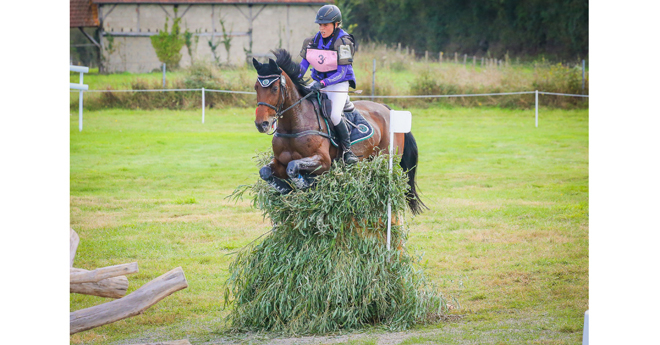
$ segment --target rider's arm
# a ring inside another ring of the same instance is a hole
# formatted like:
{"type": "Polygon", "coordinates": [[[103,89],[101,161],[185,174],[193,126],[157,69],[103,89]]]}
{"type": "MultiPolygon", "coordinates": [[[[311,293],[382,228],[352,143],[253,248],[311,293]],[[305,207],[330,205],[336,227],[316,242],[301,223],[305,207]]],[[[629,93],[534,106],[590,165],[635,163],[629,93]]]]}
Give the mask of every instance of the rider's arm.
{"type": "Polygon", "coordinates": [[[303,58],[300,64],[300,73],[298,77],[299,78],[300,78],[305,75],[306,72],[310,64],[309,63],[305,58],[303,58]]]}
{"type": "Polygon", "coordinates": [[[322,80],[321,83],[325,86],[327,86],[335,84],[339,82],[344,81],[343,79],[345,78],[347,72],[350,65],[339,65],[335,73],[322,80]]]}

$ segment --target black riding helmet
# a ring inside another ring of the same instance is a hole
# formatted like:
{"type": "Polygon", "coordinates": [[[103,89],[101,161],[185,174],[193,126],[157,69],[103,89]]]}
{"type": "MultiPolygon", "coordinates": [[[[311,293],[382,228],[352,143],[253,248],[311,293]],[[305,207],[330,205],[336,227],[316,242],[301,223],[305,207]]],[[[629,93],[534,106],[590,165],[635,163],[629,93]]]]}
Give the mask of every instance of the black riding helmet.
{"type": "Polygon", "coordinates": [[[317,13],[315,23],[320,24],[333,23],[337,22],[341,22],[342,20],[341,12],[337,6],[333,5],[325,5],[319,9],[317,13]]]}

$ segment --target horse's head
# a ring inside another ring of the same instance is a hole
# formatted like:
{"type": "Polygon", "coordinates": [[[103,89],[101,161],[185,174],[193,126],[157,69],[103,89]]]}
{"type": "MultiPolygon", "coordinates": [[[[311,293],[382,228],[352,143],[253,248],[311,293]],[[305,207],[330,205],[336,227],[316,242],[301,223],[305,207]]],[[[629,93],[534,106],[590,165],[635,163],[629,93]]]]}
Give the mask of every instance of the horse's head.
{"type": "Polygon", "coordinates": [[[257,71],[258,75],[257,81],[255,84],[255,88],[257,95],[257,104],[255,124],[260,133],[266,133],[273,125],[284,105],[286,94],[286,81],[282,71],[274,60],[269,59],[269,63],[265,64],[260,63],[253,57],[253,64],[257,71]]]}

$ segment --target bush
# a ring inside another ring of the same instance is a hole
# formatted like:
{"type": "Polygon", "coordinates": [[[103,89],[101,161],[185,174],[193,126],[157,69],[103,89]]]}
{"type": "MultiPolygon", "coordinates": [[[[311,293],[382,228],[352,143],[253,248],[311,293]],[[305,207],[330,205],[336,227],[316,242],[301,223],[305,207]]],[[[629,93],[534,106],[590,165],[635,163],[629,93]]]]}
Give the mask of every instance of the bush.
{"type": "MultiPolygon", "coordinates": [[[[225,302],[235,304],[228,318],[230,329],[236,332],[255,331],[271,331],[289,334],[319,334],[360,328],[369,325],[381,325],[393,330],[404,330],[415,324],[436,321],[447,308],[445,300],[426,279],[417,265],[419,259],[410,255],[405,246],[407,231],[404,226],[392,225],[393,250],[387,251],[385,241],[386,225],[383,219],[387,211],[387,199],[391,197],[393,215],[403,214],[406,204],[405,193],[408,187],[406,176],[397,163],[391,182],[388,178],[388,156],[382,155],[370,161],[364,161],[355,166],[334,165],[332,169],[318,178],[315,186],[306,191],[295,190],[288,195],[282,195],[261,180],[250,186],[239,187],[232,196],[238,198],[249,190],[253,196],[253,204],[272,220],[273,228],[261,243],[251,245],[238,252],[229,269],[231,275],[226,285],[225,302]]],[[[268,155],[263,155],[260,163],[264,164],[268,155]]]]}

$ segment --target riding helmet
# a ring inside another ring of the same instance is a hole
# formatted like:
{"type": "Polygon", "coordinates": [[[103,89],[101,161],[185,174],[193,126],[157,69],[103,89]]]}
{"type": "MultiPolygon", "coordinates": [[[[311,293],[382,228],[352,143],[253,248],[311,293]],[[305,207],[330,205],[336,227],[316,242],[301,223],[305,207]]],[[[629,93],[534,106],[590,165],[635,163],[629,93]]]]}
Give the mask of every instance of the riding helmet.
{"type": "Polygon", "coordinates": [[[341,12],[337,6],[333,5],[325,5],[319,9],[317,13],[315,23],[320,24],[333,23],[337,22],[341,22],[342,20],[341,12]]]}

